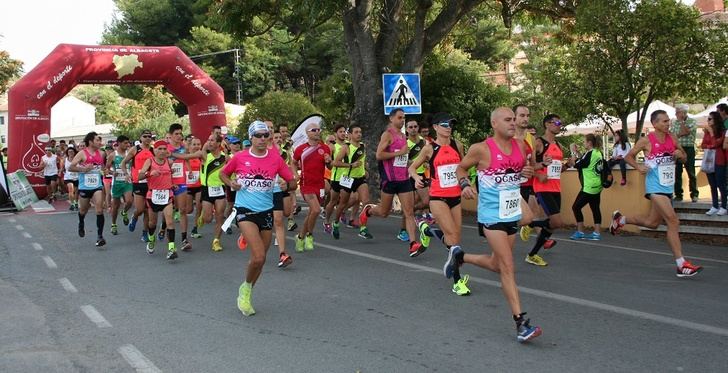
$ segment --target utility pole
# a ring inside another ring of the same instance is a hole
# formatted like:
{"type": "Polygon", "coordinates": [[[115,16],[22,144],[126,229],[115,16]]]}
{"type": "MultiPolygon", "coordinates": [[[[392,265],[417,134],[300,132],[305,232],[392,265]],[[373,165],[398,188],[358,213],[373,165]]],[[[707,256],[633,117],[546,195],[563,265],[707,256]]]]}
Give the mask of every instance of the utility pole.
{"type": "Polygon", "coordinates": [[[228,50],[208,53],[192,56],[188,57],[193,60],[198,59],[204,57],[215,55],[230,53],[234,53],[234,71],[232,75],[236,82],[236,97],[238,105],[243,105],[242,83],[239,62],[240,64],[240,57],[241,49],[236,48],[228,50]]]}

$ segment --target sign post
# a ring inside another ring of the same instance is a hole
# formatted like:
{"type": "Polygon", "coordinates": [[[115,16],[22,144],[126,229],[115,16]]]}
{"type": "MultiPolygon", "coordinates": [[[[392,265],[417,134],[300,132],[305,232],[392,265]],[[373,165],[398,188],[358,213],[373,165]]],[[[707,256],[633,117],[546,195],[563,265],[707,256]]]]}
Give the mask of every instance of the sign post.
{"type": "Polygon", "coordinates": [[[22,210],[29,206],[33,203],[38,201],[38,198],[36,194],[23,171],[16,171],[16,172],[8,174],[8,179],[10,196],[15,205],[18,210],[22,210]]]}
{"type": "Polygon", "coordinates": [[[422,114],[421,101],[420,78],[419,73],[382,73],[384,109],[384,114],[387,115],[395,108],[400,108],[404,110],[405,114],[422,114]]]}

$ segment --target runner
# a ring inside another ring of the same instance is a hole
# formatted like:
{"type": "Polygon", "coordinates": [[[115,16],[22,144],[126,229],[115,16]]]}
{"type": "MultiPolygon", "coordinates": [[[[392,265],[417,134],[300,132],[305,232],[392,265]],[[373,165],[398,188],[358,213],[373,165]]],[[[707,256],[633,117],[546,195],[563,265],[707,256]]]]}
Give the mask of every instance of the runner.
{"type": "MultiPolygon", "coordinates": [[[[420,235],[420,241],[423,246],[429,246],[430,237],[436,237],[441,240],[448,250],[452,247],[460,244],[462,220],[461,191],[455,172],[463,157],[463,146],[451,137],[453,127],[456,122],[448,113],[438,113],[433,118],[433,128],[436,134],[436,139],[432,144],[427,143],[408,169],[417,189],[424,189],[426,179],[419,173],[421,165],[428,164],[432,173],[431,186],[429,190],[429,207],[439,225],[440,229],[431,227],[425,219],[418,223],[420,235]]],[[[453,293],[462,296],[469,295],[470,291],[467,285],[469,278],[467,274],[462,279],[458,271],[454,276],[453,293]]]]}
{"type": "Polygon", "coordinates": [[[120,165],[120,168],[125,169],[130,168],[134,199],[134,206],[135,210],[128,227],[130,232],[134,232],[139,216],[143,215],[143,230],[141,238],[143,242],[148,242],[148,235],[147,228],[149,225],[149,217],[146,206],[146,197],[148,189],[146,179],[139,179],[139,172],[146,161],[153,157],[152,149],[151,145],[152,141],[152,135],[151,131],[146,129],[141,131],[140,144],[130,148],[120,165]],[[131,161],[131,167],[127,166],[131,161]]]}
{"type": "MultiPolygon", "coordinates": [[[[529,153],[533,152],[535,140],[535,136],[528,131],[530,118],[530,112],[527,106],[522,104],[517,104],[512,108],[516,117],[516,133],[514,137],[519,140],[525,141],[529,148],[529,153]]],[[[533,177],[526,179],[521,185],[521,196],[528,204],[531,211],[536,214],[541,210],[536,199],[533,187],[533,177]]],[[[520,229],[520,237],[522,241],[528,241],[533,230],[529,225],[522,225],[520,229]]],[[[555,241],[548,239],[545,246],[551,247],[555,245],[555,241]]],[[[540,228],[537,228],[537,233],[540,233],[540,228]]]]}
{"type": "Polygon", "coordinates": [[[345,145],[340,153],[333,162],[334,165],[344,169],[339,181],[341,189],[338,204],[336,207],[332,233],[335,239],[340,239],[340,224],[345,211],[356,204],[358,207],[359,201],[365,204],[369,204],[369,191],[367,182],[368,174],[366,170],[366,151],[364,146],[361,142],[362,136],[362,130],[359,125],[354,124],[349,127],[349,143],[345,145]],[[356,194],[356,197],[352,198],[352,194],[356,194]]]}
{"type": "Polygon", "coordinates": [[[220,179],[233,190],[237,191],[235,204],[236,216],[236,223],[242,234],[246,239],[250,248],[250,256],[244,282],[240,285],[237,300],[238,309],[247,317],[256,313],[252,305],[252,290],[261,274],[267,252],[271,242],[273,221],[273,185],[279,177],[286,182],[281,182],[282,191],[287,192],[295,189],[296,185],[289,167],[280,155],[268,149],[270,132],[265,124],[259,121],[255,121],[249,126],[248,133],[253,145],[250,149],[235,154],[220,173],[220,179]],[[233,173],[236,180],[231,180],[233,173]]]}
{"type": "MultiPolygon", "coordinates": [[[[533,186],[537,199],[547,218],[543,220],[535,220],[531,223],[530,227],[540,227],[541,229],[534,246],[524,259],[527,263],[538,266],[547,266],[548,264],[538,253],[541,248],[549,249],[555,245],[555,241],[550,245],[546,243],[554,230],[564,226],[560,215],[561,199],[561,187],[560,180],[564,157],[562,149],[554,137],[560,133],[562,124],[558,115],[549,113],[543,120],[545,131],[544,136],[536,139],[535,144],[535,154],[536,162],[533,186]]],[[[574,160],[572,157],[566,163],[569,167],[573,166],[574,160]]]]}
{"type": "Polygon", "coordinates": [[[133,187],[131,183],[130,172],[129,168],[122,168],[121,163],[125,157],[130,146],[129,138],[123,135],[119,135],[116,141],[118,145],[112,156],[108,157],[106,166],[113,175],[111,195],[112,193],[111,215],[112,219],[111,230],[112,235],[117,235],[118,231],[117,220],[122,196],[124,200],[124,207],[121,211],[121,213],[124,226],[129,224],[128,212],[132,206],[133,198],[133,187]]]}
{"type": "Polygon", "coordinates": [[[365,206],[359,216],[361,226],[359,235],[364,238],[372,238],[367,229],[368,217],[373,216],[385,217],[389,215],[394,195],[397,195],[401,203],[403,216],[406,220],[407,232],[410,240],[409,249],[409,257],[416,257],[426,250],[425,246],[414,240],[416,230],[414,218],[414,200],[413,187],[407,171],[408,163],[408,150],[405,136],[401,132],[405,118],[404,111],[398,108],[392,110],[389,115],[389,124],[387,130],[382,134],[377,148],[376,155],[379,165],[382,192],[380,205],[376,206],[370,204],[365,206]]]}
{"type": "Polygon", "coordinates": [[[444,267],[445,276],[449,278],[458,275],[459,267],[464,263],[469,263],[499,274],[503,293],[508,303],[516,325],[517,337],[518,342],[526,342],[539,336],[542,332],[541,328],[530,326],[530,320],[523,317],[527,314],[522,311],[515,275],[513,251],[519,220],[526,224],[532,216],[526,203],[520,196],[520,185],[522,176],[527,178],[532,176],[533,168],[527,159],[527,149],[524,142],[514,139],[515,131],[515,114],[508,108],[502,107],[495,110],[491,115],[491,124],[495,135],[483,142],[472,145],[456,171],[463,198],[478,200],[478,225],[485,235],[493,251],[492,255],[478,254],[467,254],[458,246],[452,246],[444,267]],[[478,192],[470,186],[468,169],[477,165],[478,180],[478,192]]]}
{"type": "Polygon", "coordinates": [[[222,137],[218,135],[211,135],[202,151],[197,154],[204,158],[200,175],[202,187],[202,220],[198,219],[197,224],[199,229],[204,224],[211,223],[213,216],[213,210],[215,219],[214,236],[211,247],[212,251],[219,252],[223,250],[220,239],[222,232],[222,224],[225,218],[224,214],[226,206],[226,197],[223,183],[219,176],[220,172],[227,161],[227,157],[222,150],[222,137]]]}
{"type": "MultiPolygon", "coordinates": [[[[185,210],[191,212],[193,207],[193,201],[195,208],[195,213],[193,222],[197,222],[202,214],[201,192],[202,188],[200,177],[202,160],[199,158],[193,158],[188,160],[188,168],[186,181],[187,185],[187,191],[189,198],[187,199],[188,203],[185,210]]],[[[202,147],[201,139],[193,137],[188,140],[189,146],[187,149],[190,154],[199,153],[202,147]]],[[[198,231],[197,224],[194,224],[190,235],[194,238],[201,238],[202,236],[198,231]]]]}
{"type": "Polygon", "coordinates": [[[104,216],[104,194],[102,181],[102,177],[104,170],[104,165],[103,152],[101,151],[102,141],[101,137],[95,132],[90,132],[85,136],[83,141],[86,147],[74,157],[69,168],[70,172],[79,172],[79,214],[78,233],[80,237],[85,237],[85,224],[84,220],[90,206],[90,202],[93,202],[96,214],[97,236],[96,247],[104,246],[106,242],[103,236],[104,216]]]}
{"type": "Polygon", "coordinates": [[[68,147],[66,151],[66,158],[63,162],[63,167],[65,170],[64,177],[64,181],[66,184],[70,206],[69,211],[78,211],[78,193],[77,195],[79,177],[77,172],[70,171],[70,166],[77,153],[75,147],[68,147]]]}
{"type": "Polygon", "coordinates": [[[173,183],[171,161],[169,156],[168,143],[165,139],[154,142],[154,157],[150,159],[146,160],[139,173],[139,180],[148,180],[147,205],[149,217],[149,223],[148,227],[149,237],[149,241],[146,246],[146,250],[149,255],[154,253],[156,237],[155,235],[158,213],[161,212],[166,223],[166,234],[168,245],[166,260],[175,260],[178,256],[175,246],[175,230],[173,214],[174,204],[174,189],[179,187],[173,183]]]}
{"type": "MultiPolygon", "coordinates": [[[[105,172],[103,177],[104,193],[105,197],[104,204],[104,209],[111,211],[112,201],[111,190],[113,179],[113,171],[106,165],[105,172]]],[[[104,148],[104,156],[103,158],[106,163],[110,159],[114,159],[115,148],[111,139],[104,148]]]]}
{"type": "Polygon", "coordinates": [[[170,124],[168,133],[170,137],[168,152],[171,163],[172,177],[172,181],[176,187],[174,189],[174,206],[179,213],[172,215],[180,222],[181,234],[181,251],[188,251],[192,249],[192,245],[187,238],[188,232],[188,215],[191,211],[191,197],[187,192],[187,177],[189,169],[188,160],[192,159],[196,156],[187,153],[184,142],[183,128],[181,124],[177,123],[170,124]]]}
{"type": "MultiPolygon", "coordinates": [[[[331,188],[329,196],[329,200],[325,208],[325,215],[323,224],[325,233],[329,234],[333,234],[333,228],[331,222],[334,209],[339,203],[341,186],[339,181],[343,174],[347,169],[344,167],[337,167],[337,164],[332,162],[331,174],[330,185],[331,183],[331,188]]],[[[330,152],[334,160],[341,154],[343,154],[344,147],[348,146],[346,142],[347,130],[345,125],[341,123],[337,123],[334,127],[334,144],[329,144],[330,152]]],[[[343,156],[339,159],[343,159],[343,156]]]]}
{"type": "MultiPolygon", "coordinates": [[[[278,177],[273,186],[274,190],[273,211],[275,234],[276,235],[275,244],[278,248],[279,254],[278,268],[284,268],[291,264],[293,260],[286,250],[286,228],[284,225],[284,218],[290,217],[292,210],[292,198],[289,192],[282,190],[278,182],[278,177]]],[[[286,165],[290,165],[290,157],[288,153],[284,148],[285,144],[283,143],[282,135],[278,132],[273,132],[271,146],[267,149],[272,152],[278,152],[286,165]]]]}
{"type": "Polygon", "coordinates": [[[319,124],[311,123],[306,126],[307,142],[297,147],[294,152],[292,165],[294,175],[298,175],[298,170],[301,170],[300,179],[301,193],[309,208],[300,232],[296,237],[296,244],[295,248],[296,252],[310,251],[314,249],[313,230],[318,216],[321,212],[321,208],[326,192],[326,186],[324,182],[324,174],[331,159],[330,148],[325,144],[321,143],[321,128],[319,124]]]}
{"type": "MultiPolygon", "coordinates": [[[[417,173],[423,180],[423,186],[417,190],[414,179],[410,177],[414,191],[414,207],[415,221],[416,225],[422,220],[427,220],[431,222],[432,215],[427,212],[423,212],[429,204],[429,183],[430,185],[429,171],[427,167],[427,163],[424,163],[416,169],[417,173]],[[418,212],[422,212],[421,216],[418,212]]],[[[408,159],[410,163],[415,160],[427,143],[424,138],[419,135],[419,126],[417,121],[411,120],[406,123],[407,145],[409,150],[408,159]]],[[[406,230],[406,219],[402,218],[401,222],[400,231],[397,237],[400,241],[409,242],[409,236],[406,230]]]]}
{"type": "Polygon", "coordinates": [[[672,206],[675,178],[675,159],[685,161],[686,155],[674,134],[669,133],[670,120],[665,110],[657,110],[651,113],[650,119],[655,131],[639,139],[635,145],[625,157],[625,161],[642,175],[646,175],[645,184],[645,197],[651,201],[650,213],[646,216],[635,216],[627,217],[621,214],[618,210],[614,211],[610,231],[613,235],[619,232],[626,223],[655,229],[664,221],[667,226],[666,239],[677,264],[676,276],[681,278],[694,276],[702,270],[702,266],[694,265],[683,257],[679,233],[680,221],[672,206]],[[645,159],[644,164],[639,164],[636,160],[636,155],[644,151],[645,159]]]}
{"type": "Polygon", "coordinates": [[[44,166],[43,171],[46,186],[47,196],[47,200],[50,204],[54,201],[58,182],[59,164],[59,160],[55,153],[55,148],[48,146],[45,149],[45,155],[42,156],[41,161],[44,166]]]}

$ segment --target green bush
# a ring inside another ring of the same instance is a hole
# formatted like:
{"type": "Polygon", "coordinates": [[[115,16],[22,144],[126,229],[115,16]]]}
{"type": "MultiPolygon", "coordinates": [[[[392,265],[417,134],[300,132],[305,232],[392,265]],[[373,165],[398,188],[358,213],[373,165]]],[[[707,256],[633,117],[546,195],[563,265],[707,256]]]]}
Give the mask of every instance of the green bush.
{"type": "Polygon", "coordinates": [[[256,120],[271,120],[275,125],[286,124],[292,132],[294,126],[307,116],[319,112],[318,110],[304,95],[297,93],[274,91],[266,94],[250,103],[242,117],[236,131],[237,135],[243,138],[247,138],[247,129],[249,124],[256,120]]]}

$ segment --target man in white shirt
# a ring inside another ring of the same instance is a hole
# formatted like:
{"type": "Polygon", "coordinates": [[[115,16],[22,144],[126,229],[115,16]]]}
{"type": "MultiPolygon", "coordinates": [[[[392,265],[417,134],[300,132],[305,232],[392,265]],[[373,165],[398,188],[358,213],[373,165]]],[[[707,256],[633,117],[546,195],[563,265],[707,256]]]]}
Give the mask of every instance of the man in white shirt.
{"type": "Polygon", "coordinates": [[[53,202],[55,199],[55,191],[57,190],[58,176],[58,158],[54,152],[54,148],[49,146],[45,148],[45,154],[42,158],[42,162],[44,166],[43,172],[47,189],[47,199],[49,203],[53,202]]]}

